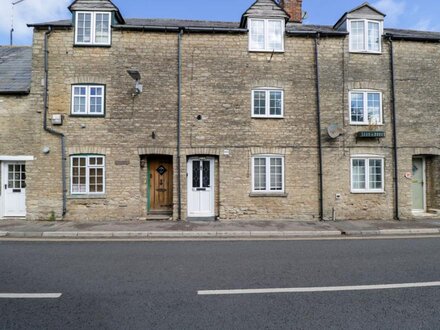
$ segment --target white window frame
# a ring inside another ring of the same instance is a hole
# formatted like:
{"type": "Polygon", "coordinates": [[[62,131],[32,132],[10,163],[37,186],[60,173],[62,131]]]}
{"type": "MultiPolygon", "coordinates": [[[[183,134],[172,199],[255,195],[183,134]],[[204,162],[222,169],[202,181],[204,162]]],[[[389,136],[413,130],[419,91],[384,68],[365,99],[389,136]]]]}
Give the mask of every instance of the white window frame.
{"type": "Polygon", "coordinates": [[[349,109],[349,119],[350,125],[355,125],[359,126],[372,125],[370,124],[382,126],[383,124],[383,96],[382,92],[375,90],[368,90],[362,89],[364,90],[351,90],[349,93],[349,103],[348,101],[349,109]],[[379,94],[380,106],[380,118],[379,122],[375,123],[370,123],[368,117],[368,94],[379,94]],[[363,96],[363,109],[364,121],[362,122],[353,121],[352,118],[352,110],[351,106],[352,102],[352,94],[357,94],[362,92],[363,96]]]}
{"type": "Polygon", "coordinates": [[[351,193],[385,193],[385,157],[380,155],[352,155],[350,159],[350,185],[351,193]],[[370,175],[369,160],[381,160],[381,166],[382,188],[380,189],[373,189],[369,188],[370,175]],[[353,160],[365,160],[365,189],[360,189],[354,188],[354,182],[353,177],[354,173],[353,160]]]}
{"type": "Polygon", "coordinates": [[[382,52],[382,37],[384,33],[383,26],[383,21],[363,19],[352,19],[348,21],[349,43],[349,51],[355,53],[368,53],[381,54],[382,52]],[[364,45],[363,49],[353,49],[351,40],[352,36],[352,27],[351,29],[352,22],[363,22],[364,28],[364,45]],[[368,32],[368,23],[374,23],[379,24],[379,50],[377,51],[368,49],[368,37],[369,39],[368,32]]]}
{"type": "Polygon", "coordinates": [[[71,115],[78,116],[104,116],[105,114],[105,99],[106,101],[105,92],[105,85],[83,84],[74,84],[76,85],[72,85],[71,92],[71,115]],[[90,93],[91,88],[101,88],[102,90],[102,111],[98,113],[99,112],[91,113],[90,111],[90,107],[91,91],[90,93]],[[86,103],[85,105],[86,111],[85,113],[81,112],[75,112],[75,108],[74,104],[75,100],[75,96],[77,96],[74,92],[75,88],[86,88],[86,93],[85,97],[86,99],[86,103]]]}
{"type": "Polygon", "coordinates": [[[276,88],[257,88],[252,90],[251,95],[251,116],[254,118],[284,118],[284,92],[282,89],[276,88]],[[271,115],[270,112],[270,93],[273,92],[281,92],[281,114],[279,115],[271,115]],[[254,94],[257,92],[265,92],[265,113],[264,115],[256,114],[254,112],[254,107],[255,103],[254,94]]]}
{"type": "Polygon", "coordinates": [[[79,154],[75,155],[70,155],[70,191],[71,195],[104,195],[106,192],[106,157],[103,155],[86,155],[79,154]],[[86,192],[73,192],[73,158],[82,158],[86,159],[86,192]],[[90,168],[103,168],[103,192],[90,192],[90,168]],[[90,158],[103,158],[103,165],[90,165],[90,158]]]}
{"type": "Polygon", "coordinates": [[[284,47],[285,25],[285,21],[282,19],[268,19],[258,18],[254,18],[252,19],[248,19],[248,26],[249,34],[248,32],[249,38],[248,37],[249,41],[248,40],[249,47],[249,51],[256,52],[284,52],[284,47]],[[281,36],[282,34],[281,43],[281,49],[269,49],[268,26],[268,22],[271,22],[269,21],[273,21],[281,23],[281,36]],[[254,47],[252,43],[251,34],[251,26],[253,21],[263,21],[264,23],[264,28],[265,44],[264,49],[259,49],[254,47]]]}
{"type": "Polygon", "coordinates": [[[269,154],[260,154],[258,155],[253,155],[251,163],[251,175],[252,193],[259,194],[285,194],[285,160],[283,155],[269,154]],[[282,160],[281,165],[282,163],[282,190],[271,190],[270,185],[271,176],[270,175],[270,159],[277,158],[282,160]],[[255,190],[255,158],[266,158],[266,190],[255,190]]]}
{"type": "Polygon", "coordinates": [[[112,16],[111,12],[97,12],[79,11],[75,13],[75,45],[101,45],[106,46],[111,45],[112,35],[112,16]],[[91,14],[91,29],[90,42],[79,42],[78,39],[78,20],[79,14],[91,14]],[[96,15],[98,14],[102,14],[109,15],[109,23],[108,27],[109,31],[109,35],[108,42],[96,42],[96,15]]]}

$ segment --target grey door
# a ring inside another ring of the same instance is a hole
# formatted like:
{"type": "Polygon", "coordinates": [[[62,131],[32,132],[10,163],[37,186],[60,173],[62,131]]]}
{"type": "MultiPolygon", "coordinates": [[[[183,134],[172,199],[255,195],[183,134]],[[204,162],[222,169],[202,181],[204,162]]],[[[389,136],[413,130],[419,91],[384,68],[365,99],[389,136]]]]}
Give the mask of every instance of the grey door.
{"type": "Polygon", "coordinates": [[[424,171],[424,162],[423,158],[413,158],[412,175],[413,173],[412,180],[412,209],[416,211],[425,211],[425,184],[424,180],[425,176],[424,171]]]}

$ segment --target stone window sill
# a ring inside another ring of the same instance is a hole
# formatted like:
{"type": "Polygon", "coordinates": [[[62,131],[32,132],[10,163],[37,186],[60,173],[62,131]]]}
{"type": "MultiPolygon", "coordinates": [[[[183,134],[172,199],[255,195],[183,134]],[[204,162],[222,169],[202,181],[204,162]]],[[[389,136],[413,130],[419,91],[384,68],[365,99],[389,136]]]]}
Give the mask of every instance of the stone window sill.
{"type": "Polygon", "coordinates": [[[105,199],[107,198],[105,194],[85,194],[83,195],[70,195],[66,198],[71,199],[105,199]]]}
{"type": "Polygon", "coordinates": [[[287,198],[288,196],[288,194],[286,193],[260,193],[254,192],[249,194],[249,197],[270,197],[283,198],[287,198]]]}

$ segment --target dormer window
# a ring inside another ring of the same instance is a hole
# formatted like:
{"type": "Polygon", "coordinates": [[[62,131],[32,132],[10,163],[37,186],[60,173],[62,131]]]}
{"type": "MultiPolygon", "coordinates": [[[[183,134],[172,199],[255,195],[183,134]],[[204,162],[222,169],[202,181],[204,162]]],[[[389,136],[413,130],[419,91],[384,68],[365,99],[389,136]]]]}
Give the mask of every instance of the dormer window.
{"type": "Polygon", "coordinates": [[[284,52],[284,34],[285,24],[284,20],[276,19],[257,19],[253,18],[248,20],[249,34],[249,51],[276,52],[284,52]]]}
{"type": "Polygon", "coordinates": [[[360,52],[381,53],[381,39],[383,28],[382,22],[362,19],[363,20],[351,20],[348,22],[350,43],[350,52],[360,52]]]}
{"type": "Polygon", "coordinates": [[[110,45],[111,41],[111,14],[108,12],[76,12],[75,33],[75,44],[80,45],[110,45]]]}

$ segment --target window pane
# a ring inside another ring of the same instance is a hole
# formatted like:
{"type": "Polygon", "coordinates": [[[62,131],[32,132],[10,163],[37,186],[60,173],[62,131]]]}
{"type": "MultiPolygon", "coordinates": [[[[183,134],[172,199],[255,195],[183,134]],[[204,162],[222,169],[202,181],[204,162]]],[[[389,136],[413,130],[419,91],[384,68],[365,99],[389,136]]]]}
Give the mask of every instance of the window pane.
{"type": "Polygon", "coordinates": [[[266,190],[266,158],[254,158],[254,190],[258,191],[262,191],[266,190]]]}
{"type": "Polygon", "coordinates": [[[202,181],[204,189],[205,188],[210,187],[210,161],[203,161],[203,176],[202,181]]]}
{"type": "Polygon", "coordinates": [[[102,102],[103,98],[98,94],[102,92],[100,87],[99,89],[96,88],[91,88],[90,105],[90,113],[97,114],[102,113],[102,102]]]}
{"type": "Polygon", "coordinates": [[[270,158],[270,165],[271,163],[270,173],[271,177],[270,190],[274,190],[281,191],[282,189],[283,182],[282,171],[282,158],[270,158]]]}
{"type": "Polygon", "coordinates": [[[72,193],[83,193],[87,192],[86,185],[86,158],[84,157],[72,157],[72,188],[71,186],[72,193]]]}
{"type": "Polygon", "coordinates": [[[352,21],[351,24],[350,41],[351,45],[351,49],[355,51],[358,50],[358,51],[365,50],[365,37],[364,22],[362,21],[352,21]]]}
{"type": "Polygon", "coordinates": [[[368,122],[371,124],[377,124],[381,123],[380,98],[380,93],[369,93],[367,94],[368,106],[368,122]]]}
{"type": "Polygon", "coordinates": [[[364,122],[364,94],[362,93],[351,93],[351,121],[353,122],[360,123],[364,122]]]}
{"type": "Polygon", "coordinates": [[[92,17],[91,13],[78,13],[77,26],[77,42],[84,43],[90,43],[91,41],[91,23],[92,17]]]}
{"type": "Polygon", "coordinates": [[[86,112],[86,107],[87,91],[86,87],[80,86],[78,86],[73,88],[73,94],[74,98],[73,99],[73,113],[80,114],[85,114],[86,112]]]}
{"type": "Polygon", "coordinates": [[[368,22],[368,50],[373,51],[380,51],[380,24],[378,23],[372,22],[368,22]]]}
{"type": "Polygon", "coordinates": [[[266,104],[266,91],[254,91],[254,115],[265,115],[266,113],[266,108],[265,110],[266,104]]]}
{"type": "Polygon", "coordinates": [[[74,87],[74,95],[81,96],[85,96],[86,94],[86,87],[74,87]]]}
{"type": "Polygon", "coordinates": [[[268,50],[282,50],[283,41],[282,26],[282,21],[269,21],[267,22],[268,26],[268,50]]]}
{"type": "Polygon", "coordinates": [[[265,25],[264,20],[251,20],[250,23],[250,46],[252,49],[259,50],[264,50],[265,48],[265,25]]]}
{"type": "Polygon", "coordinates": [[[193,169],[192,173],[193,179],[192,187],[195,188],[199,188],[200,186],[200,162],[199,160],[195,160],[194,162],[193,160],[193,169]]]}
{"type": "Polygon", "coordinates": [[[369,188],[372,189],[383,189],[382,166],[382,160],[380,159],[370,159],[369,162],[369,188]]]}
{"type": "Polygon", "coordinates": [[[365,160],[363,159],[353,159],[352,162],[352,188],[355,189],[364,189],[366,188],[365,179],[366,174],[365,173],[366,169],[365,168],[365,160]]]}
{"type": "Polygon", "coordinates": [[[275,115],[279,116],[282,115],[282,92],[280,91],[271,91],[270,94],[270,115],[275,115]]]}
{"type": "Polygon", "coordinates": [[[96,14],[95,35],[95,42],[98,43],[109,43],[110,34],[109,31],[110,16],[108,13],[102,14],[103,13],[98,13],[96,14]]]}

